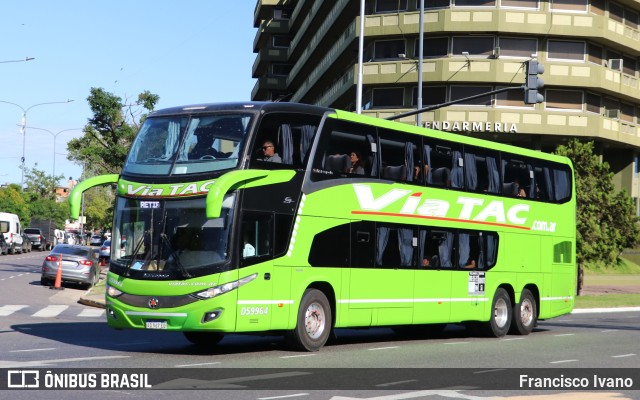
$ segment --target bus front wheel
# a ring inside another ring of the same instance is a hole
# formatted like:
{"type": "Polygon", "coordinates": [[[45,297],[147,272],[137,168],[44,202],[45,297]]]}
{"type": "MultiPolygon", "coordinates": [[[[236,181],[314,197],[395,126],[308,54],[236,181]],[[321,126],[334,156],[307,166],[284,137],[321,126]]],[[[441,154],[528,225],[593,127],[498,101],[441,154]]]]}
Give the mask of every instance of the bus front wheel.
{"type": "Polygon", "coordinates": [[[197,346],[205,348],[209,348],[214,346],[222,340],[224,336],[223,334],[215,332],[201,332],[187,331],[183,333],[186,339],[197,346]]]}
{"type": "Polygon", "coordinates": [[[298,312],[296,327],[290,334],[289,341],[292,346],[296,349],[306,351],[318,351],[327,341],[331,331],[332,321],[332,311],[328,300],[324,293],[316,289],[307,289],[302,298],[298,312]]]}
{"type": "Polygon", "coordinates": [[[486,332],[488,336],[502,337],[506,335],[510,329],[512,314],[512,308],[510,296],[506,290],[500,287],[496,292],[493,299],[490,320],[487,324],[486,328],[486,332]]]}
{"type": "Polygon", "coordinates": [[[536,323],[537,315],[537,307],[535,299],[532,293],[528,289],[524,289],[521,294],[520,301],[513,310],[513,318],[511,330],[511,333],[522,335],[527,335],[531,333],[536,323]]]}

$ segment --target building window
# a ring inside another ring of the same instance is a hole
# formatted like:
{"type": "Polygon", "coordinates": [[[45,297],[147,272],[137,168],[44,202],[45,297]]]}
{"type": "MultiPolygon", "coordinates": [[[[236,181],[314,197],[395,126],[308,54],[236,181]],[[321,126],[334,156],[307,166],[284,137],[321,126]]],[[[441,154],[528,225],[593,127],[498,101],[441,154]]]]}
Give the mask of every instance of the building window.
{"type": "Polygon", "coordinates": [[[570,110],[573,111],[581,111],[583,103],[583,95],[582,91],[564,90],[554,90],[548,89],[545,91],[546,105],[546,109],[570,110]]]}
{"type": "Polygon", "coordinates": [[[579,12],[587,12],[587,0],[553,0],[551,6],[551,10],[554,11],[579,12]]]}
{"type": "Polygon", "coordinates": [[[588,45],[588,61],[597,64],[601,66],[603,65],[603,48],[590,43],[588,45]]]}
{"type": "Polygon", "coordinates": [[[405,40],[384,40],[382,41],[376,41],[374,44],[374,60],[396,59],[400,59],[400,54],[406,54],[405,40]]]}
{"type": "Polygon", "coordinates": [[[631,57],[625,56],[622,57],[623,63],[623,73],[633,76],[637,75],[636,74],[636,59],[631,57]]]}
{"type": "Polygon", "coordinates": [[[478,7],[485,6],[487,7],[496,5],[496,1],[494,0],[454,0],[454,6],[459,7],[478,7]]]}
{"type": "Polygon", "coordinates": [[[538,0],[501,0],[500,5],[502,7],[526,8],[531,8],[536,9],[539,7],[538,2],[538,0]]]}
{"type": "Polygon", "coordinates": [[[524,103],[524,96],[522,90],[511,90],[504,92],[498,93],[495,95],[496,101],[496,106],[503,107],[522,107],[533,108],[533,104],[529,105],[524,103]]]}
{"type": "Polygon", "coordinates": [[[639,20],[638,15],[637,13],[628,9],[625,9],[624,15],[625,19],[625,25],[635,30],[639,29],[638,28],[638,24],[639,20]]]}
{"type": "MultiPolygon", "coordinates": [[[[451,86],[451,97],[450,95],[451,101],[465,98],[483,93],[490,92],[493,88],[490,86],[451,86]]],[[[487,95],[474,99],[465,101],[457,104],[458,105],[468,105],[487,106],[491,106],[491,95],[487,95]]]]}
{"type": "Polygon", "coordinates": [[[274,8],[274,14],[273,19],[276,20],[289,20],[291,16],[291,9],[285,8],[281,8],[278,7],[274,8]]]}
{"type": "Polygon", "coordinates": [[[287,36],[278,35],[274,35],[273,38],[273,47],[280,48],[287,48],[289,47],[291,42],[291,38],[287,36]]]}
{"type": "Polygon", "coordinates": [[[392,12],[407,11],[407,0],[376,0],[375,11],[377,13],[385,13],[392,12]]]}
{"type": "Polygon", "coordinates": [[[403,107],[404,93],[404,88],[374,88],[372,96],[372,108],[398,108],[403,107]]]}
{"type": "Polygon", "coordinates": [[[591,0],[591,13],[593,13],[597,15],[604,16],[605,14],[605,1],[603,0],[591,0]]]}
{"type": "Polygon", "coordinates": [[[272,64],[272,75],[277,76],[288,76],[290,72],[292,67],[291,64],[274,64],[276,63],[272,64]]]}
{"type": "Polygon", "coordinates": [[[499,52],[499,56],[511,57],[530,58],[532,54],[537,53],[537,39],[505,38],[500,37],[498,41],[499,52]]]}
{"type": "Polygon", "coordinates": [[[626,122],[633,123],[634,121],[634,108],[633,104],[621,103],[620,107],[621,119],[622,120],[626,122]]]}
{"type": "MultiPolygon", "coordinates": [[[[447,8],[451,6],[451,1],[449,0],[425,0],[424,3],[425,9],[443,8],[447,8]]],[[[417,0],[416,10],[420,8],[420,0],[417,0]]]]}
{"type": "Polygon", "coordinates": [[[462,52],[468,52],[470,56],[492,56],[494,51],[494,36],[454,36],[452,39],[453,43],[452,48],[452,54],[456,56],[462,56],[462,52]]]}
{"type": "MultiPolygon", "coordinates": [[[[439,104],[446,102],[446,94],[447,90],[446,86],[423,86],[423,90],[422,97],[423,95],[422,104],[423,106],[427,106],[439,104]]],[[[417,86],[413,90],[413,96],[412,105],[417,105],[417,86]]]]}
{"type": "Polygon", "coordinates": [[[584,61],[585,49],[585,42],[562,41],[554,40],[549,40],[547,45],[548,59],[570,61],[584,61]]]}
{"type": "Polygon", "coordinates": [[[614,21],[622,23],[624,20],[624,9],[621,5],[611,2],[609,5],[609,17],[614,21]]]}
{"type": "MultiPolygon", "coordinates": [[[[447,37],[438,37],[436,38],[425,38],[423,42],[423,58],[427,58],[446,57],[448,54],[449,42],[447,37]]],[[[419,41],[420,40],[416,39],[414,49],[414,54],[416,58],[419,57],[419,41]]]]}
{"type": "Polygon", "coordinates": [[[608,98],[604,98],[603,104],[605,111],[604,115],[608,118],[616,119],[620,119],[620,102],[616,99],[608,98]]]}
{"type": "Polygon", "coordinates": [[[586,93],[585,98],[586,96],[586,111],[589,112],[593,113],[600,114],[601,96],[591,93],[586,93]]]}

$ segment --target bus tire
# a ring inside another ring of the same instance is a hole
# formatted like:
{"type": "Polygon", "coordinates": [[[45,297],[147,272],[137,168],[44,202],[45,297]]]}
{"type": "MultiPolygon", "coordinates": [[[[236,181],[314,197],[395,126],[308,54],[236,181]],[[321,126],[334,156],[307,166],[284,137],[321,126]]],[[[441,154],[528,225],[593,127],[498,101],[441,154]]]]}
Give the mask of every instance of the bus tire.
{"type": "Polygon", "coordinates": [[[186,339],[193,344],[199,347],[206,348],[212,347],[216,345],[223,339],[224,335],[220,333],[216,332],[189,331],[188,331],[183,332],[186,339]]]}
{"type": "Polygon", "coordinates": [[[316,289],[307,289],[302,298],[298,312],[296,327],[290,334],[289,343],[294,349],[299,350],[312,352],[317,351],[326,343],[331,333],[332,321],[332,311],[328,300],[324,293],[316,289]]]}
{"type": "Polygon", "coordinates": [[[510,333],[522,335],[527,335],[531,333],[536,324],[537,316],[537,306],[534,295],[528,289],[524,289],[521,294],[520,301],[513,309],[513,316],[510,333]]]}
{"type": "Polygon", "coordinates": [[[506,335],[510,328],[512,316],[512,306],[510,297],[507,291],[499,287],[494,296],[493,303],[492,301],[491,316],[489,321],[485,327],[485,332],[487,336],[502,337],[506,335]]]}

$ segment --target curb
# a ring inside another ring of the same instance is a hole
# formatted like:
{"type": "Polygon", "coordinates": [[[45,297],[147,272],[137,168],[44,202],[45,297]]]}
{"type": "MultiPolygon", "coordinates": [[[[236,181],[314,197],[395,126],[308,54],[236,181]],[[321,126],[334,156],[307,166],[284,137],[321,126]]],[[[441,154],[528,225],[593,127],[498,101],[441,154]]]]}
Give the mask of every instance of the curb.
{"type": "Polygon", "coordinates": [[[78,303],[89,306],[100,308],[106,308],[104,301],[102,301],[92,300],[85,297],[81,297],[78,301],[78,303]]]}

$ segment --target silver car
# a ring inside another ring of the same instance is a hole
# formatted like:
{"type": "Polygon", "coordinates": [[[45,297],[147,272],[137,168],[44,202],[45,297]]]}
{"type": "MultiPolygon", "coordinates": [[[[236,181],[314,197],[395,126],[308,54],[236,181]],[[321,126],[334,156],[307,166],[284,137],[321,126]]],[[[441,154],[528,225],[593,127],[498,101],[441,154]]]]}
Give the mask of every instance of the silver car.
{"type": "Polygon", "coordinates": [[[59,267],[61,267],[61,280],[65,282],[71,282],[80,283],[89,288],[93,286],[99,281],[100,273],[100,269],[97,257],[94,249],[88,246],[80,246],[65,244],[58,244],[52,249],[50,254],[45,259],[42,265],[41,282],[41,286],[49,286],[55,282],[57,272],[59,267]]]}
{"type": "Polygon", "coordinates": [[[102,261],[102,259],[107,260],[110,258],[110,252],[111,240],[107,238],[102,244],[99,250],[99,257],[102,261]]]}

